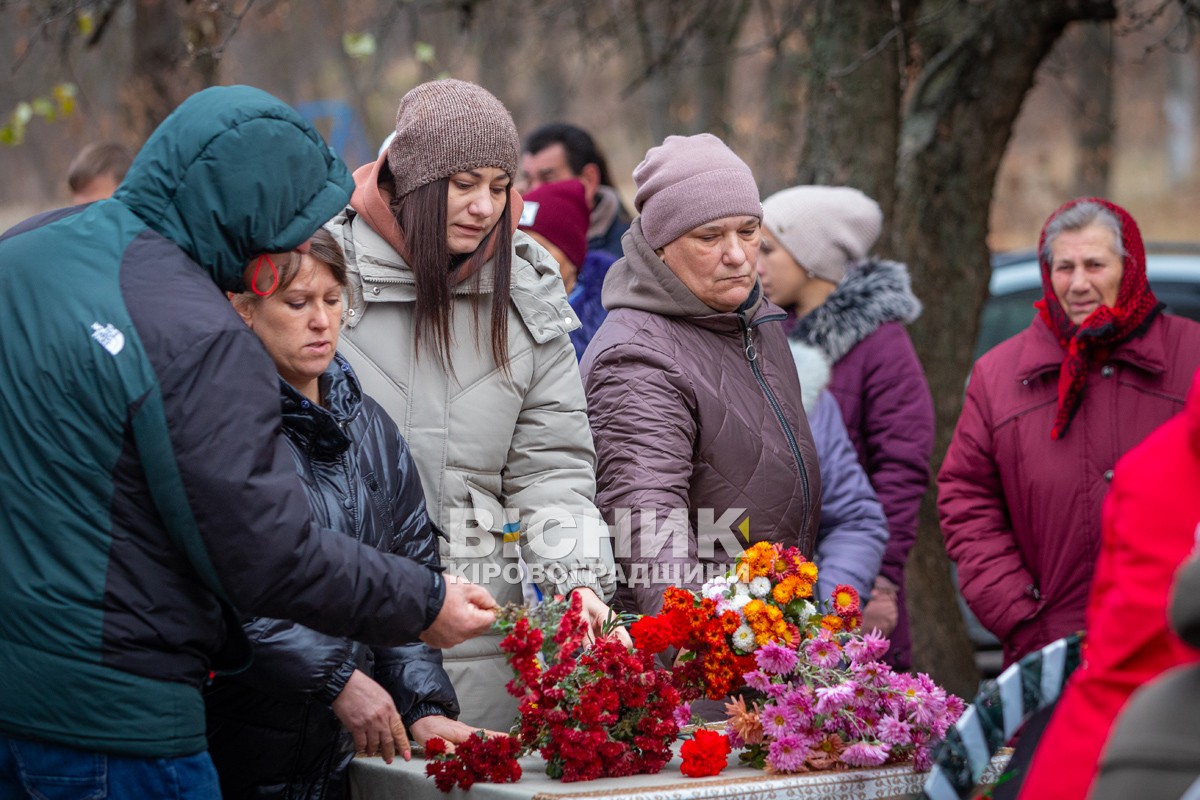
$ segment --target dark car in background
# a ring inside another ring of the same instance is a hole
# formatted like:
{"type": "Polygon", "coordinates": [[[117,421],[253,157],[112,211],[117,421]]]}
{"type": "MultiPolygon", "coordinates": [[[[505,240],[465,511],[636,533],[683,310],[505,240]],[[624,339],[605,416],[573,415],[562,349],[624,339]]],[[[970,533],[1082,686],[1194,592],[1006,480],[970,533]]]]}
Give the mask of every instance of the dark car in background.
{"type": "MultiPolygon", "coordinates": [[[[1041,271],[1035,250],[994,254],[988,297],[983,313],[975,350],[975,358],[1028,327],[1035,314],[1033,303],[1042,297],[1041,271]]],[[[1147,244],[1147,274],[1153,290],[1167,312],[1200,321],[1200,244],[1164,244],[1147,244]]],[[[998,641],[977,620],[960,597],[959,601],[970,637],[976,649],[976,663],[985,678],[999,674],[1002,658],[998,641]]]]}

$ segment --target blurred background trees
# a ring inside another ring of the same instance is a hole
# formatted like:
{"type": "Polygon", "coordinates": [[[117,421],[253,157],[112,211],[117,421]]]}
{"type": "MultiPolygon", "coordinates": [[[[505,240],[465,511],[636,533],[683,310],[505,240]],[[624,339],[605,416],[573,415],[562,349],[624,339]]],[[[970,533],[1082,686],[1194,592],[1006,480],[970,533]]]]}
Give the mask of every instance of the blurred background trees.
{"type": "MultiPolygon", "coordinates": [[[[99,139],[116,139],[134,148],[181,99],[207,84],[245,83],[265,88],[309,114],[352,167],[370,158],[389,130],[399,96],[418,82],[445,75],[479,81],[507,102],[522,132],[551,119],[566,119],[590,130],[607,153],[612,174],[630,201],[633,165],[668,133],[713,132],[723,137],[754,168],[764,195],[798,182],[854,184],[879,200],[887,217],[879,253],[908,263],[927,311],[912,330],[933,388],[939,421],[938,465],[955,423],[988,279],[990,250],[1034,246],[1041,222],[1060,202],[1080,194],[1103,193],[1132,210],[1149,239],[1199,239],[1194,210],[1200,183],[1195,167],[1197,56],[1189,47],[1200,12],[1187,0],[458,0],[0,0],[0,126],[21,122],[22,144],[0,147],[0,229],[33,212],[65,203],[65,167],[80,146],[99,139]]],[[[917,665],[969,697],[977,679],[955,600],[930,494],[909,577],[917,665]]]]}

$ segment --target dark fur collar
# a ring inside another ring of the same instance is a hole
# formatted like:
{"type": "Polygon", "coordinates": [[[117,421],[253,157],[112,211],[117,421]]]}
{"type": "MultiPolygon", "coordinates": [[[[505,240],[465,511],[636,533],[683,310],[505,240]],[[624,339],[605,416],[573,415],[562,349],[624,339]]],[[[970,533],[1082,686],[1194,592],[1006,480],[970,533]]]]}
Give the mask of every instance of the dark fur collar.
{"type": "Polygon", "coordinates": [[[921,302],[912,294],[910,277],[905,265],[897,262],[871,259],[850,267],[845,278],[823,304],[798,321],[791,334],[793,338],[814,346],[825,352],[834,364],[857,344],[887,322],[898,321],[908,324],[918,318],[922,310],[921,302]]]}

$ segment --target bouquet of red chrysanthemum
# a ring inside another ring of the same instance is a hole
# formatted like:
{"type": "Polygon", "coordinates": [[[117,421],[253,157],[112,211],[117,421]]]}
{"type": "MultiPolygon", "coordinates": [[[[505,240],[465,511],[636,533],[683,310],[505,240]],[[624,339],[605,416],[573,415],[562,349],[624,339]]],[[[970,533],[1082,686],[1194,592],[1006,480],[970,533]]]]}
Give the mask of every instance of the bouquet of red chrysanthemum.
{"type": "Polygon", "coordinates": [[[733,569],[726,575],[706,582],[700,596],[679,588],[668,588],[664,593],[664,604],[658,616],[640,618],[630,630],[638,646],[657,654],[670,647],[682,649],[683,655],[676,660],[674,674],[683,695],[690,700],[702,695],[718,700],[744,685],[744,674],[755,669],[754,652],[770,642],[795,649],[824,630],[832,634],[855,630],[861,622],[858,593],[850,586],[838,585],[825,613],[812,600],[817,574],[816,565],[804,558],[797,548],[763,542],[752,546],[739,555],[733,569]]]}
{"type": "Polygon", "coordinates": [[[692,738],[684,742],[681,748],[681,773],[688,777],[706,777],[719,774],[727,765],[727,759],[730,752],[730,740],[725,734],[701,728],[697,730],[692,738]]]}
{"type": "Polygon", "coordinates": [[[600,636],[591,647],[584,648],[586,625],[581,617],[579,597],[573,597],[568,608],[565,601],[550,601],[531,610],[519,608],[502,615],[498,625],[509,633],[500,644],[516,674],[507,690],[520,700],[519,740],[526,751],[539,751],[547,763],[547,775],[569,781],[658,772],[672,758],[671,746],[680,731],[676,713],[682,702],[668,672],[655,666],[653,655],[644,649],[627,650],[614,635],[600,636]]]}
{"type": "Polygon", "coordinates": [[[559,597],[531,607],[509,606],[499,611],[495,628],[506,635],[500,645],[516,675],[506,689],[519,700],[520,717],[514,735],[469,740],[450,753],[443,744],[431,744],[427,751],[436,757],[426,770],[446,792],[456,784],[465,788],[478,781],[512,782],[522,775],[515,758],[536,751],[546,760],[548,776],[571,781],[659,772],[672,756],[671,747],[679,732],[682,702],[669,672],[655,666],[653,654],[643,649],[628,650],[613,634],[602,635],[589,647],[584,648],[587,626],[581,615],[581,601],[576,595],[569,602],[559,597]],[[513,768],[502,768],[506,758],[513,768]]]}
{"type": "Polygon", "coordinates": [[[457,785],[467,791],[475,782],[492,782],[497,783],[514,782],[521,777],[522,771],[517,759],[520,749],[519,741],[511,736],[487,736],[481,732],[477,732],[452,750],[444,739],[434,737],[427,742],[425,749],[427,759],[426,774],[434,778],[437,788],[444,792],[448,792],[457,785]]]}

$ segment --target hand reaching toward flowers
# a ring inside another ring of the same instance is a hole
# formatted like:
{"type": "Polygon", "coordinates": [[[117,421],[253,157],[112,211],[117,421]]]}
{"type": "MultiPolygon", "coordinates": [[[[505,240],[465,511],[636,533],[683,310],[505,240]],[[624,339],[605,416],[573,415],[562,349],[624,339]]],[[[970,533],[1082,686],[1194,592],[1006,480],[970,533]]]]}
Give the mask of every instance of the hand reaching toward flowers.
{"type": "Polygon", "coordinates": [[[486,589],[458,576],[448,573],[443,576],[445,592],[442,608],[431,626],[420,634],[421,640],[430,647],[449,648],[475,637],[488,630],[495,620],[495,611],[498,607],[494,599],[486,589]]]}
{"type": "Polygon", "coordinates": [[[441,738],[447,742],[449,752],[453,751],[453,746],[464,741],[478,731],[489,737],[507,735],[500,732],[480,729],[441,715],[435,714],[423,717],[412,723],[410,731],[414,740],[423,746],[432,738],[441,738]]]}
{"type": "MultiPolygon", "coordinates": [[[[605,625],[615,614],[592,589],[584,587],[578,587],[571,592],[578,595],[582,602],[582,617],[587,625],[587,632],[585,638],[585,643],[590,646],[598,636],[602,635],[605,625]]],[[[631,637],[623,626],[617,625],[613,632],[618,640],[628,648],[632,648],[633,644],[631,637]]]]}
{"type": "MultiPolygon", "coordinates": [[[[654,654],[638,649],[629,650],[614,633],[598,637],[590,648],[583,645],[590,628],[582,615],[585,591],[579,591],[568,600],[559,597],[532,607],[506,610],[499,615],[498,626],[506,635],[499,644],[515,674],[507,689],[520,703],[519,740],[524,752],[538,752],[546,762],[546,775],[568,782],[658,772],[672,757],[671,744],[678,734],[681,699],[667,671],[655,667],[654,654]]],[[[477,737],[471,737],[458,750],[474,746],[477,737]]],[[[469,779],[479,770],[467,769],[469,779]]]]}
{"type": "Polygon", "coordinates": [[[381,755],[389,765],[398,751],[405,761],[411,760],[411,750],[407,734],[390,694],[362,671],[355,670],[331,706],[336,716],[353,736],[357,753],[369,755],[381,755]]]}

